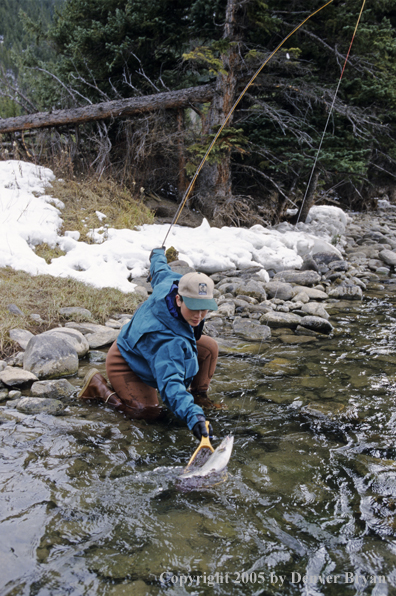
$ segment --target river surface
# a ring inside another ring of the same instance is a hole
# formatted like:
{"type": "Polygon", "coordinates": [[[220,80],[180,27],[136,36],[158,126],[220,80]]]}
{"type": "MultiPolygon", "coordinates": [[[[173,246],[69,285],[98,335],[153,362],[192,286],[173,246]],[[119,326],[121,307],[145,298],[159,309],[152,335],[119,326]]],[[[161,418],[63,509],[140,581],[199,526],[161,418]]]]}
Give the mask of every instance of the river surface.
{"type": "MultiPolygon", "coordinates": [[[[377,596],[396,595],[396,371],[395,326],[396,285],[385,285],[385,290],[367,291],[363,302],[335,303],[329,311],[335,336],[301,346],[285,344],[276,339],[256,347],[256,355],[221,355],[210,395],[229,408],[211,415],[215,448],[228,433],[236,437],[226,480],[212,486],[186,491],[177,480],[197,444],[191,432],[173,417],[158,425],[130,421],[108,408],[70,398],[65,416],[24,416],[13,410],[0,408],[1,481],[0,504],[0,595],[14,596],[87,595],[91,596],[217,594],[334,596],[360,594],[377,596]]],[[[82,379],[71,380],[78,387],[82,379]]]]}

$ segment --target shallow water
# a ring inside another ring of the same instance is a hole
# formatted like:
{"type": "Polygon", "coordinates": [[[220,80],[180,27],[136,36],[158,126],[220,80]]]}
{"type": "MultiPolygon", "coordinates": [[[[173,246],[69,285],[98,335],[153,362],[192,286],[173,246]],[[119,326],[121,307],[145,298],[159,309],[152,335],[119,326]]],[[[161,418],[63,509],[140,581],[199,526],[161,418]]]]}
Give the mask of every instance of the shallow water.
{"type": "Polygon", "coordinates": [[[184,425],[172,418],[160,425],[129,421],[111,409],[70,399],[65,417],[26,416],[1,408],[0,595],[141,595],[172,594],[332,595],[369,594],[379,596],[396,594],[396,405],[395,296],[388,285],[383,292],[367,293],[363,302],[335,304],[330,311],[335,336],[300,346],[283,344],[278,339],[260,346],[255,356],[221,356],[210,395],[229,407],[210,416],[215,433],[214,447],[230,432],[236,437],[226,480],[206,488],[184,491],[177,481],[197,444],[184,425]]]}

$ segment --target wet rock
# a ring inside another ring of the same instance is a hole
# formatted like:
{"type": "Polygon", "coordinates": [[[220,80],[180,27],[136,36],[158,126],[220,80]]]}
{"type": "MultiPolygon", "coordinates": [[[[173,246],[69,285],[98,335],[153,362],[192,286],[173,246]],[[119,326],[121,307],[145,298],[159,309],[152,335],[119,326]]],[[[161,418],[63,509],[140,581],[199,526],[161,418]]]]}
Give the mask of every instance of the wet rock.
{"type": "Polygon", "coordinates": [[[34,380],[46,378],[56,378],[73,375],[78,371],[78,356],[76,351],[71,344],[56,335],[41,334],[34,337],[30,340],[25,352],[23,363],[25,371],[30,371],[39,377],[34,380]]]}
{"type": "Polygon", "coordinates": [[[240,318],[235,320],[233,324],[233,330],[236,335],[245,339],[249,341],[260,341],[269,339],[271,336],[271,332],[270,328],[266,325],[262,325],[257,321],[252,320],[248,319],[244,319],[240,318]]]}
{"type": "Polygon", "coordinates": [[[94,350],[90,350],[88,354],[88,358],[90,362],[95,363],[101,363],[106,361],[106,353],[101,351],[94,350]]]}
{"type": "Polygon", "coordinates": [[[80,358],[84,356],[88,353],[89,349],[89,345],[88,341],[84,335],[79,331],[75,329],[71,328],[62,327],[58,327],[47,331],[41,334],[43,336],[54,336],[66,342],[70,345],[76,350],[77,354],[80,358]]]}
{"type": "Polygon", "coordinates": [[[33,333],[27,330],[18,328],[13,328],[15,329],[10,329],[9,334],[11,340],[14,341],[19,344],[20,347],[24,350],[25,350],[28,343],[31,338],[34,337],[33,333]]]}
{"type": "Polygon", "coordinates": [[[302,317],[292,313],[285,313],[274,311],[270,311],[264,314],[260,319],[260,323],[263,325],[267,325],[272,328],[273,327],[285,327],[294,329],[301,323],[302,317]]]}
{"type": "Polygon", "coordinates": [[[329,334],[333,331],[333,327],[329,321],[318,316],[312,316],[308,315],[301,319],[300,326],[310,329],[319,333],[329,334]]]}
{"type": "Polygon", "coordinates": [[[73,394],[75,390],[74,386],[65,379],[58,379],[60,380],[41,381],[37,381],[31,386],[30,393],[32,397],[37,397],[44,398],[42,397],[57,399],[68,397],[73,394]]]}
{"type": "Polygon", "coordinates": [[[36,415],[44,413],[56,416],[63,414],[65,408],[61,401],[53,399],[30,397],[19,399],[16,404],[16,409],[20,412],[30,415],[36,415]]]}
{"type": "Polygon", "coordinates": [[[38,377],[31,371],[25,370],[18,368],[7,366],[4,370],[0,372],[0,380],[7,386],[18,386],[33,382],[38,380],[38,377]]]}
{"type": "Polygon", "coordinates": [[[287,283],[292,283],[297,284],[303,286],[312,286],[318,283],[321,279],[321,275],[315,271],[308,270],[306,271],[286,270],[275,274],[273,279],[277,281],[281,281],[287,283]]]}
{"type": "Polygon", "coordinates": [[[312,303],[304,304],[301,308],[301,310],[309,315],[320,317],[324,319],[329,319],[329,315],[325,308],[324,308],[322,304],[311,302],[312,303]]]}
{"type": "Polygon", "coordinates": [[[328,294],[329,297],[334,298],[345,300],[363,300],[363,294],[362,289],[358,286],[338,286],[338,287],[331,289],[328,294]]]}
{"type": "Polygon", "coordinates": [[[92,318],[92,314],[88,309],[77,307],[64,307],[59,310],[59,314],[67,318],[77,317],[80,318],[90,319],[92,318]]]}

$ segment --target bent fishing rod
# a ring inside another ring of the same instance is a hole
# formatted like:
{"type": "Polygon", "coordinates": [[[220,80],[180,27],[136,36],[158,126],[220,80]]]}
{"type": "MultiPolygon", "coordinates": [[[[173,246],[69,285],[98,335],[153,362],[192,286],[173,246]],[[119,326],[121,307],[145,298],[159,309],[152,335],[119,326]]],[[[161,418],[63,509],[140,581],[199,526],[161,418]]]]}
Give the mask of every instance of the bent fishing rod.
{"type": "Polygon", "coordinates": [[[169,234],[172,228],[177,222],[184,207],[191,193],[197,178],[214,146],[227,123],[246,92],[256,79],[263,69],[289,38],[296,32],[311,18],[332,3],[334,0],[330,0],[313,12],[307,17],[287,35],[261,65],[249,81],[233,105],[212,141],[198,167],[183,197],[169,228],[162,244],[164,247],[169,234]]]}

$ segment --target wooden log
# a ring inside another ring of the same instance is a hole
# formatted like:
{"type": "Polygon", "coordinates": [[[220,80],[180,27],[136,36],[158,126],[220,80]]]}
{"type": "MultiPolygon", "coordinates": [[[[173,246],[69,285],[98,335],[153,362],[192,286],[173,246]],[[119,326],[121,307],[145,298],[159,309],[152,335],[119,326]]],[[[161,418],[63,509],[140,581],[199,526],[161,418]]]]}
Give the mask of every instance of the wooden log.
{"type": "Polygon", "coordinates": [[[159,93],[154,95],[112,101],[76,108],[61,110],[56,110],[52,112],[41,112],[12,118],[0,119],[0,133],[7,133],[25,130],[52,127],[120,117],[158,110],[180,108],[195,103],[204,103],[212,100],[214,93],[214,88],[211,84],[168,92],[159,93]]]}

